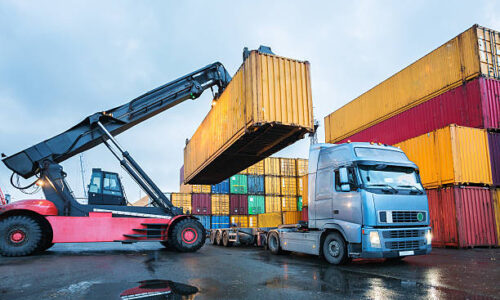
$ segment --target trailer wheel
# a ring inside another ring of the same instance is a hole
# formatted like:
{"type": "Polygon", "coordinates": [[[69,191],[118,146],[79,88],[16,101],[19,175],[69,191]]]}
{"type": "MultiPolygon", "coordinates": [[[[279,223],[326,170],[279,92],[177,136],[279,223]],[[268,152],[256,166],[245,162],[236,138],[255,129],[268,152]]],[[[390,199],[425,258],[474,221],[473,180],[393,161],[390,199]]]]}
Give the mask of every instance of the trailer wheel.
{"type": "Polygon", "coordinates": [[[328,234],[323,243],[323,255],[326,260],[331,264],[337,265],[344,264],[348,261],[348,257],[346,244],[343,238],[337,233],[333,232],[328,234]]]}
{"type": "Polygon", "coordinates": [[[40,224],[33,219],[27,216],[10,216],[0,222],[0,254],[4,256],[24,256],[32,254],[36,251],[39,245],[42,241],[42,232],[40,224]]]}
{"type": "Polygon", "coordinates": [[[268,237],[267,244],[268,248],[271,253],[276,255],[280,254],[284,253],[283,252],[280,246],[280,242],[278,234],[275,232],[271,232],[268,237]]]}
{"type": "Polygon", "coordinates": [[[215,236],[216,245],[221,246],[222,244],[222,235],[220,230],[217,230],[215,236]]]}
{"type": "Polygon", "coordinates": [[[216,245],[216,231],[212,230],[210,230],[210,241],[212,245],[216,245]]]}
{"type": "Polygon", "coordinates": [[[229,236],[227,231],[224,231],[222,235],[222,240],[223,246],[228,247],[232,246],[232,242],[229,241],[229,236]]]}
{"type": "Polygon", "coordinates": [[[201,248],[204,244],[206,239],[206,233],[202,224],[194,219],[184,219],[174,224],[174,228],[170,231],[170,243],[175,250],[182,252],[192,252],[196,251],[201,248]]]}

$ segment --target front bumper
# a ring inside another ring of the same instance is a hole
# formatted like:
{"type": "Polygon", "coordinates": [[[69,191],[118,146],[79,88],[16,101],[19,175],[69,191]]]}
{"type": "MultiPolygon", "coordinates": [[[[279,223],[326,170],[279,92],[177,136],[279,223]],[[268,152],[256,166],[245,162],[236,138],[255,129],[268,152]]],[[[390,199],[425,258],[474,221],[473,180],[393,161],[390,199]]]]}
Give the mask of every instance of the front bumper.
{"type": "Polygon", "coordinates": [[[413,227],[411,228],[386,228],[382,229],[370,228],[364,228],[362,236],[362,250],[357,257],[362,258],[390,258],[402,256],[424,255],[430,253],[433,247],[427,241],[425,233],[432,228],[428,227],[413,227]],[[373,247],[370,242],[369,235],[370,231],[377,231],[380,238],[380,247],[373,247]]]}

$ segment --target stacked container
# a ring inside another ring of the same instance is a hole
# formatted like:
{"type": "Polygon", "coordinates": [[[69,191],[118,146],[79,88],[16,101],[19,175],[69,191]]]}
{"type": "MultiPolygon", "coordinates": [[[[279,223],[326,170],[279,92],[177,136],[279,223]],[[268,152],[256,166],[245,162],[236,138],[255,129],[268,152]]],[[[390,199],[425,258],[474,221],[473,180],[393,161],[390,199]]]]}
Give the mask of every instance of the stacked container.
{"type": "Polygon", "coordinates": [[[203,221],[213,228],[225,224],[226,220],[223,216],[229,216],[228,222],[242,227],[260,227],[259,220],[263,220],[264,224],[276,224],[268,227],[274,227],[278,225],[296,223],[300,220],[307,219],[307,214],[300,214],[303,207],[307,210],[307,204],[303,203],[304,185],[307,189],[307,183],[303,183],[309,162],[305,159],[279,158],[271,157],[263,160],[235,175],[211,186],[199,185],[183,185],[182,180],[183,173],[181,167],[181,189],[189,190],[192,198],[192,213],[198,216],[213,216],[207,221],[205,217],[203,221]]]}
{"type": "MultiPolygon", "coordinates": [[[[500,214],[499,207],[494,205],[500,180],[500,65],[500,33],[493,30],[475,25],[469,29],[326,117],[325,121],[326,141],[330,143],[355,142],[375,142],[394,145],[401,148],[419,168],[423,186],[427,189],[432,227],[434,232],[433,246],[473,247],[498,245],[500,231],[495,227],[500,214]]],[[[303,197],[303,204],[308,202],[303,197]]]]}

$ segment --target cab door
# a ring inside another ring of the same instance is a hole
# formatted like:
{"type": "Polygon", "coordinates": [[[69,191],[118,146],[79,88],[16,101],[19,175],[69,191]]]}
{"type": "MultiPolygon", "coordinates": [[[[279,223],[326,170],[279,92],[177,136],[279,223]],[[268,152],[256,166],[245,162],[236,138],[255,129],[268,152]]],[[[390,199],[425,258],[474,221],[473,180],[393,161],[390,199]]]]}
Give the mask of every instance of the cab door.
{"type": "Polygon", "coordinates": [[[103,204],[108,205],[125,205],[126,203],[123,193],[121,183],[116,173],[104,172],[103,180],[102,193],[103,204]]]}
{"type": "Polygon", "coordinates": [[[93,170],[90,183],[88,187],[88,204],[94,205],[98,205],[103,204],[102,185],[102,172],[97,172],[93,170]]]}

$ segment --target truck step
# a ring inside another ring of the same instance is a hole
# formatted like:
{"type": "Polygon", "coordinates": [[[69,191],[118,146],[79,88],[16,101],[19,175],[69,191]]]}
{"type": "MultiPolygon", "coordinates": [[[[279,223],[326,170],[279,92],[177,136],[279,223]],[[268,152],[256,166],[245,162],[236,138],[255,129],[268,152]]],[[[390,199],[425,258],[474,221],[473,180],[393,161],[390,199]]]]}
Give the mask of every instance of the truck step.
{"type": "Polygon", "coordinates": [[[167,226],[171,224],[167,223],[141,223],[141,225],[148,226],[167,226]]]}
{"type": "Polygon", "coordinates": [[[116,240],[113,242],[120,242],[126,244],[130,244],[140,242],[161,242],[166,240],[158,239],[154,239],[142,240],[132,239],[128,239],[126,240],[116,240]]]}
{"type": "Polygon", "coordinates": [[[124,234],[123,236],[130,238],[160,238],[163,236],[161,235],[154,235],[138,234],[124,234]]]}
{"type": "Polygon", "coordinates": [[[160,228],[136,228],[138,229],[133,229],[133,231],[142,232],[157,232],[159,233],[164,229],[160,228]]]}

